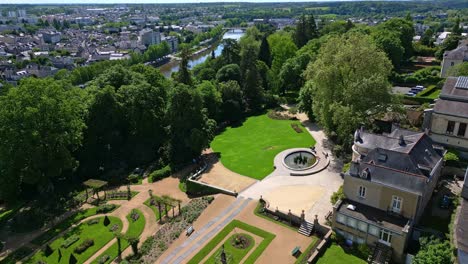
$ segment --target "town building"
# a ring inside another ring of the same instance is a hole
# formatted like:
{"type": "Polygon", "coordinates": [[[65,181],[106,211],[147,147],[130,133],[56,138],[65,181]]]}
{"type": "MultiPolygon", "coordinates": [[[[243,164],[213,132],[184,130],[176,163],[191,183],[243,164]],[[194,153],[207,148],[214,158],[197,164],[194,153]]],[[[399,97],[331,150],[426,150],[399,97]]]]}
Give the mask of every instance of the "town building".
{"type": "Polygon", "coordinates": [[[468,168],[465,174],[464,182],[462,188],[460,206],[456,214],[455,224],[454,229],[454,239],[453,239],[455,247],[457,251],[457,260],[459,264],[468,263],[468,178],[468,168]]]}
{"type": "Polygon", "coordinates": [[[457,48],[453,50],[444,52],[443,57],[441,73],[441,77],[445,78],[450,75],[451,71],[451,69],[455,66],[460,64],[464,62],[468,62],[468,40],[463,40],[457,48]]]}
{"type": "Polygon", "coordinates": [[[151,29],[142,29],[144,30],[140,31],[140,40],[142,45],[148,46],[157,44],[161,43],[161,36],[159,31],[154,31],[151,29]]]}
{"type": "Polygon", "coordinates": [[[372,258],[379,263],[385,263],[389,261],[400,263],[404,261],[404,254],[414,225],[418,223],[438,181],[443,163],[444,150],[434,144],[430,137],[421,132],[415,132],[396,128],[389,134],[373,134],[360,129],[356,130],[354,137],[353,154],[350,168],[344,175],[343,191],[346,198],[337,202],[334,206],[333,213],[332,228],[339,234],[345,237],[349,243],[368,244],[372,249],[372,258]]]}
{"type": "Polygon", "coordinates": [[[458,149],[464,152],[468,152],[468,76],[461,76],[459,77],[448,77],[446,80],[439,97],[436,101],[432,109],[427,109],[424,114],[423,130],[424,128],[433,140],[439,144],[458,149]]]}
{"type": "Polygon", "coordinates": [[[50,31],[46,31],[42,33],[42,37],[44,42],[54,44],[60,42],[61,38],[61,34],[60,32],[50,31]]]}
{"type": "Polygon", "coordinates": [[[162,41],[164,41],[168,43],[172,53],[176,52],[178,49],[178,41],[177,37],[173,36],[165,36],[167,37],[163,37],[162,41]]]}

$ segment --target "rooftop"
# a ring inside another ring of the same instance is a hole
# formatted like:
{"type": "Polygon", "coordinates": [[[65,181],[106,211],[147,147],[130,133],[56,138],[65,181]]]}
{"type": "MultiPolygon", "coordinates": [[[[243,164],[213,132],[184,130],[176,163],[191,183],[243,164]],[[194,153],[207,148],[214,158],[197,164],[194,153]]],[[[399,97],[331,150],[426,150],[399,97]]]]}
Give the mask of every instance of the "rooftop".
{"type": "Polygon", "coordinates": [[[368,222],[373,223],[378,226],[400,233],[405,232],[409,226],[409,222],[410,220],[402,216],[390,214],[385,211],[369,206],[353,201],[345,199],[342,202],[337,211],[348,216],[368,222]],[[347,209],[348,205],[355,205],[355,210],[347,209]]]}
{"type": "Polygon", "coordinates": [[[468,116],[468,76],[461,76],[459,77],[448,77],[443,87],[441,92],[440,97],[436,102],[434,108],[434,112],[444,114],[457,116],[464,117],[468,116]]]}

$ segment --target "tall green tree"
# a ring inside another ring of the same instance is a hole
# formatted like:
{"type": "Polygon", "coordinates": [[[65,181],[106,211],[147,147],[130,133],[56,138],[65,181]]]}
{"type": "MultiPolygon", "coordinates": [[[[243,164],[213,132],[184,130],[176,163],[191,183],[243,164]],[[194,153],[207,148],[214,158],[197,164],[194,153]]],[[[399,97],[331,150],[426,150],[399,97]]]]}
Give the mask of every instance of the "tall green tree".
{"type": "Polygon", "coordinates": [[[222,98],[222,103],[221,107],[222,115],[223,119],[227,121],[234,122],[240,120],[245,110],[244,97],[240,86],[238,82],[234,81],[225,82],[219,83],[219,90],[221,94],[222,98]]]}
{"type": "Polygon", "coordinates": [[[170,149],[169,153],[171,162],[174,168],[183,164],[200,155],[202,150],[208,146],[214,136],[214,129],[217,123],[213,120],[208,118],[206,111],[203,106],[203,99],[199,90],[191,88],[180,83],[171,93],[169,97],[169,105],[167,113],[167,118],[170,128],[169,139],[170,149]]]}
{"type": "Polygon", "coordinates": [[[413,25],[413,22],[406,19],[398,18],[393,18],[386,21],[378,26],[380,28],[395,32],[399,36],[402,47],[403,45],[404,51],[403,58],[407,60],[413,55],[413,45],[412,41],[415,33],[413,25]]]}
{"type": "Polygon", "coordinates": [[[223,49],[221,55],[226,65],[227,64],[239,64],[240,62],[240,46],[238,42],[236,40],[232,39],[224,39],[223,42],[223,49]]]}
{"type": "Polygon", "coordinates": [[[258,56],[258,60],[262,61],[269,67],[271,67],[271,63],[272,63],[270,47],[266,37],[265,36],[262,40],[258,56]]]}
{"type": "Polygon", "coordinates": [[[295,91],[299,90],[304,84],[304,79],[302,74],[306,68],[311,59],[310,55],[308,53],[304,53],[289,59],[284,63],[279,74],[280,88],[283,93],[288,90],[295,91]]]}
{"type": "MultiPolygon", "coordinates": [[[[307,67],[306,74],[306,79],[311,82],[312,96],[313,96],[312,111],[317,119],[324,127],[328,134],[336,130],[339,143],[350,144],[350,138],[354,130],[359,124],[368,122],[369,118],[375,114],[387,111],[389,106],[392,102],[388,77],[391,71],[391,63],[383,52],[379,51],[370,37],[359,33],[349,33],[342,36],[331,37],[322,47],[316,60],[307,67]]],[[[309,103],[303,101],[304,106],[309,103]]]]}
{"type": "Polygon", "coordinates": [[[441,241],[440,239],[432,237],[431,238],[425,237],[421,237],[420,242],[421,247],[420,249],[414,258],[412,263],[417,264],[433,263],[436,264],[449,264],[453,263],[452,258],[452,252],[450,244],[448,240],[441,241]]]}
{"type": "Polygon", "coordinates": [[[268,37],[268,41],[270,45],[273,60],[272,61],[272,69],[275,74],[279,74],[282,66],[286,61],[288,59],[294,56],[297,50],[297,46],[294,43],[291,37],[288,33],[284,32],[278,32],[273,34],[268,37]]]}
{"type": "Polygon", "coordinates": [[[183,47],[181,50],[181,60],[179,68],[179,71],[177,75],[177,80],[178,82],[183,84],[190,85],[192,84],[192,78],[190,72],[188,68],[188,64],[191,54],[189,49],[188,46],[187,47],[183,47]]]}
{"type": "Polygon", "coordinates": [[[300,48],[306,44],[308,40],[307,33],[307,28],[306,19],[305,15],[302,15],[298,20],[296,24],[295,34],[294,35],[294,39],[296,46],[300,48]]]}
{"type": "Polygon", "coordinates": [[[22,81],[18,88],[10,89],[6,95],[0,97],[0,198],[9,201],[20,195],[23,186],[27,185],[38,188],[40,192],[47,193],[53,191],[53,179],[62,175],[66,171],[76,168],[77,163],[72,153],[80,146],[85,125],[83,119],[86,107],[86,93],[77,88],[66,88],[60,83],[50,78],[42,79],[29,78],[22,81]]]}
{"type": "Polygon", "coordinates": [[[306,36],[306,40],[307,42],[303,44],[305,45],[309,41],[312,39],[320,37],[319,36],[319,34],[315,19],[313,15],[312,14],[308,16],[305,23],[306,28],[305,30],[306,36]]]}
{"type": "Polygon", "coordinates": [[[220,114],[220,108],[222,103],[222,99],[221,94],[213,83],[209,81],[203,81],[202,83],[197,86],[197,90],[199,90],[202,96],[203,100],[203,105],[207,110],[208,117],[215,120],[219,120],[220,114]]]}
{"type": "Polygon", "coordinates": [[[398,34],[394,31],[390,31],[386,29],[377,29],[371,34],[378,48],[385,52],[395,68],[398,69],[400,66],[405,51],[402,45],[398,34]]]}

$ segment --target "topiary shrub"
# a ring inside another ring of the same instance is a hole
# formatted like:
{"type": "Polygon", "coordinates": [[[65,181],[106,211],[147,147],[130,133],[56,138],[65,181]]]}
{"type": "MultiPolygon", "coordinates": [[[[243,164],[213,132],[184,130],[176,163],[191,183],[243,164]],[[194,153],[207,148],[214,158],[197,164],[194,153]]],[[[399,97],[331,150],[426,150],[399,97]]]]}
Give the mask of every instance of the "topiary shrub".
{"type": "Polygon", "coordinates": [[[110,258],[110,257],[109,255],[105,255],[101,257],[98,262],[99,264],[103,264],[107,262],[110,258]]]}
{"type": "Polygon", "coordinates": [[[104,226],[108,226],[110,224],[110,220],[107,215],[106,215],[104,219],[103,224],[104,226]]]}
{"type": "Polygon", "coordinates": [[[117,206],[114,204],[105,204],[100,206],[96,209],[96,213],[98,214],[103,213],[107,213],[113,211],[117,206]]]}
{"type": "Polygon", "coordinates": [[[80,254],[87,250],[90,247],[94,245],[94,240],[90,239],[86,239],[78,246],[74,249],[74,252],[78,254],[80,254]]]}
{"type": "Polygon", "coordinates": [[[168,165],[160,169],[156,170],[151,173],[149,177],[151,178],[153,182],[155,182],[165,178],[171,175],[172,170],[170,166],[168,165]]]}
{"type": "Polygon", "coordinates": [[[64,240],[61,245],[62,248],[67,248],[69,247],[74,243],[80,239],[81,238],[77,235],[71,235],[71,236],[64,240]]]}
{"type": "Polygon", "coordinates": [[[130,174],[127,178],[128,182],[133,183],[138,183],[139,179],[139,175],[135,174],[130,174]]]}
{"type": "Polygon", "coordinates": [[[44,253],[46,257],[50,256],[53,252],[53,249],[49,246],[51,245],[47,244],[44,250],[44,253]]]}
{"type": "Polygon", "coordinates": [[[76,264],[78,262],[76,258],[73,254],[70,254],[69,260],[69,264],[76,264]]]}

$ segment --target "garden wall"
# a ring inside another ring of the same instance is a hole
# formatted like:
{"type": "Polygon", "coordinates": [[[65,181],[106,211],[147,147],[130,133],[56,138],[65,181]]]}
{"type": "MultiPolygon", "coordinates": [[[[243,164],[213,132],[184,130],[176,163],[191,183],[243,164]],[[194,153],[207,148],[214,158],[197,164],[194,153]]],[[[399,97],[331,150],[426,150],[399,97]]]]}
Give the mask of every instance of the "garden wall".
{"type": "Polygon", "coordinates": [[[307,261],[308,264],[316,263],[320,256],[324,255],[323,254],[326,250],[329,247],[332,233],[332,229],[328,229],[328,232],[324,235],[322,240],[321,241],[314,250],[314,251],[311,256],[307,261]]]}
{"type": "Polygon", "coordinates": [[[290,212],[284,212],[277,209],[275,210],[270,210],[272,209],[265,207],[267,208],[264,208],[267,212],[280,218],[281,219],[288,221],[290,221],[295,225],[299,226],[302,224],[303,220],[301,217],[294,214],[290,212]]]}

